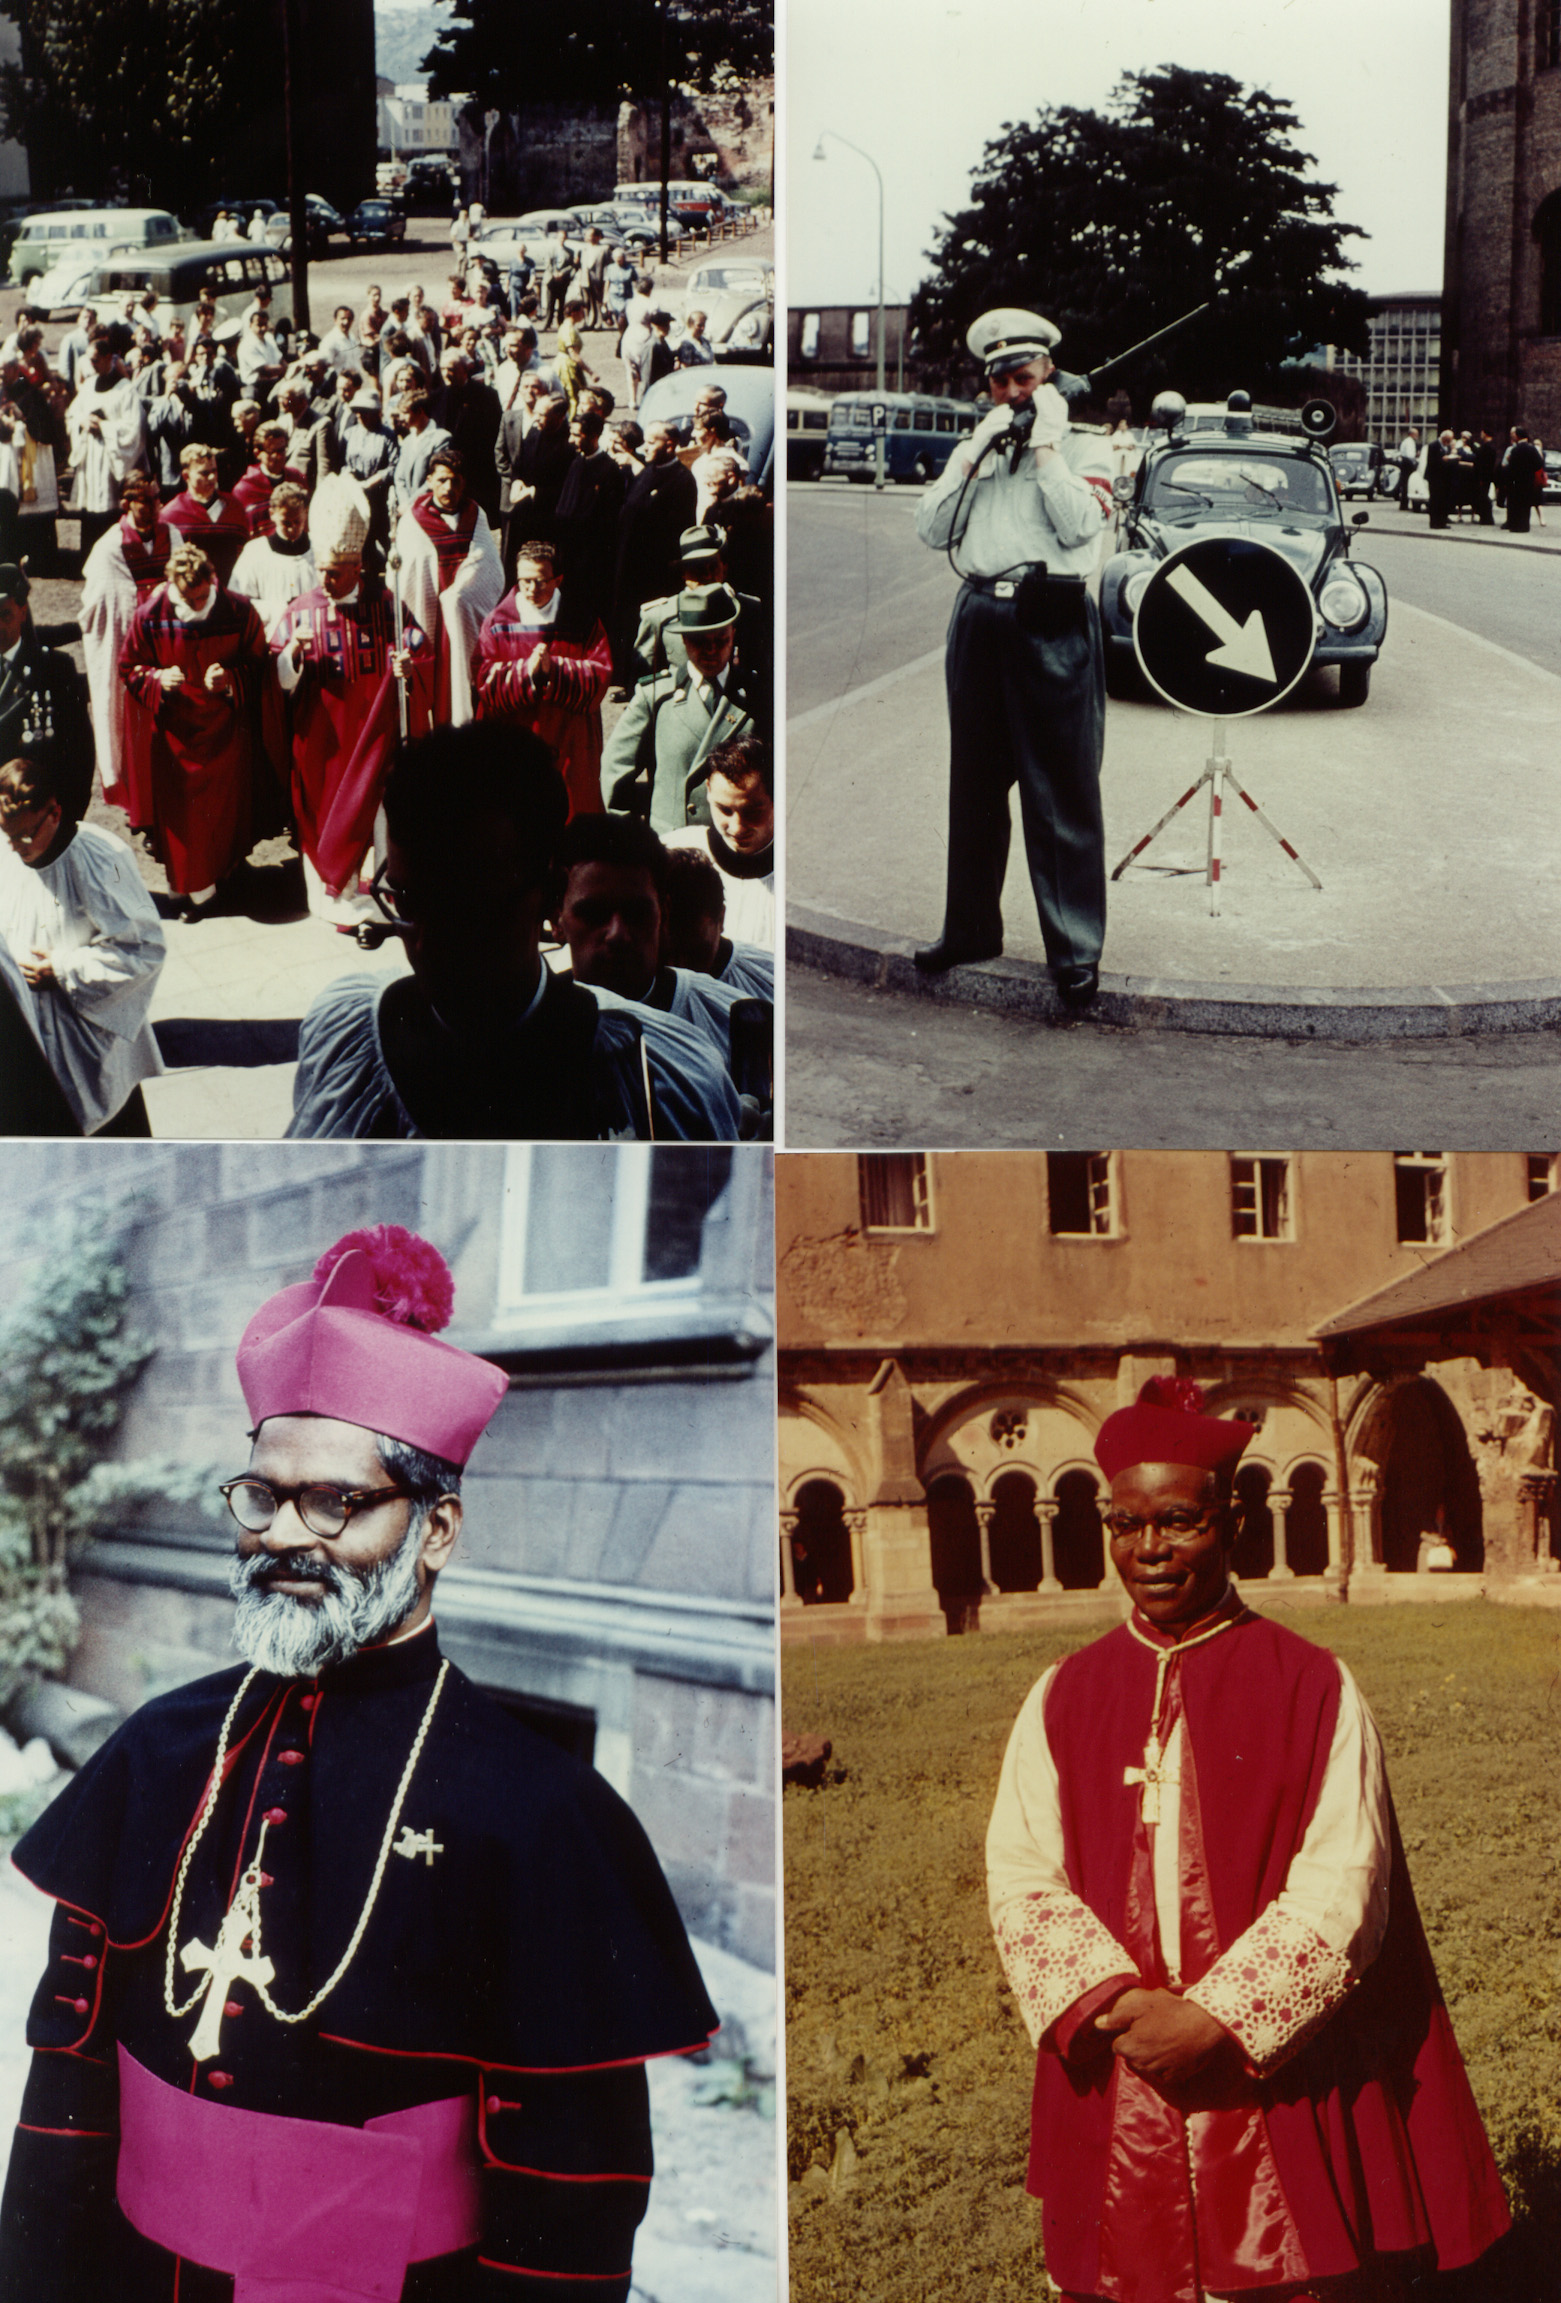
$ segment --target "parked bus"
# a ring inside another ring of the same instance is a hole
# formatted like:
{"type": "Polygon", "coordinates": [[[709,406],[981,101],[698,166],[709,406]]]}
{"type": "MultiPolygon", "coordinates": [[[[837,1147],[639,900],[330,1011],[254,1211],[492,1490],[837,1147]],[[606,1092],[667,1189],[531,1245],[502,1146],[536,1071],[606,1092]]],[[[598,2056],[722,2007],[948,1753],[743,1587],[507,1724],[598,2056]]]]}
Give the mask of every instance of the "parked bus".
{"type": "Polygon", "coordinates": [[[876,470],[875,408],[883,407],[884,470],[886,479],[924,483],[940,475],[958,438],[974,431],[978,413],[972,404],[952,399],[891,392],[862,391],[838,395],[831,408],[823,473],[861,481],[873,480],[876,470]]]}
{"type": "Polygon", "coordinates": [[[831,395],[808,388],[789,388],[786,395],[787,481],[815,481],[822,477],[832,402],[831,395]]]}

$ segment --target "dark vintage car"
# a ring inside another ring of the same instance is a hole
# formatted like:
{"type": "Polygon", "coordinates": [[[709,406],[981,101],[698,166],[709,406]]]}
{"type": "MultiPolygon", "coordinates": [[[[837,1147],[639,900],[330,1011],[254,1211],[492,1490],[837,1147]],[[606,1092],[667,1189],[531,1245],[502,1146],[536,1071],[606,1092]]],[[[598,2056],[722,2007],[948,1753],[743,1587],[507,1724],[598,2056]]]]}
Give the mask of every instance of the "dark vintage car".
{"type": "Polygon", "coordinates": [[[354,249],[361,243],[383,245],[405,240],[406,216],[402,202],[384,197],[375,197],[360,201],[347,217],[346,224],[350,244],[354,249]]]}
{"type": "MultiPolygon", "coordinates": [[[[1328,452],[1341,499],[1348,501],[1360,496],[1367,499],[1381,492],[1380,480],[1384,461],[1382,448],[1372,442],[1332,443],[1328,452]]],[[[1393,480],[1397,481],[1397,462],[1395,458],[1393,480]]]]}
{"type": "Polygon", "coordinates": [[[1365,703],[1387,625],[1387,593],[1379,571],[1350,557],[1352,531],[1370,516],[1361,512],[1347,525],[1328,451],[1307,433],[1255,429],[1251,414],[1233,407],[1223,429],[1184,430],[1185,408],[1177,395],[1166,395],[1166,437],[1147,450],[1136,476],[1115,552],[1103,569],[1100,594],[1108,691],[1117,696],[1142,696],[1146,691],[1135,653],[1133,627],[1138,604],[1158,562],[1194,539],[1217,537],[1266,543],[1284,554],[1305,577],[1316,608],[1319,632],[1312,665],[1339,669],[1339,702],[1347,707],[1365,703]]]}

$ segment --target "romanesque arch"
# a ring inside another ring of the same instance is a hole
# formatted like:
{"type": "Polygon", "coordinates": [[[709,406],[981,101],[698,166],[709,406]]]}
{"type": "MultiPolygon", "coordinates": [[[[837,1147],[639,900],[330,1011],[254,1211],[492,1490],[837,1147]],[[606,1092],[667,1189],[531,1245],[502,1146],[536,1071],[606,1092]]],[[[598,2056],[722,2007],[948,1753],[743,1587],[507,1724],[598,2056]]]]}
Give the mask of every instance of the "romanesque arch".
{"type": "MultiPolygon", "coordinates": [[[[1414,1572],[1423,1536],[1437,1533],[1453,1548],[1459,1571],[1477,1572],[1484,1564],[1483,1515],[1478,1477],[1465,1430],[1456,1408],[1434,1376],[1406,1375],[1372,1387],[1357,1400],[1350,1433],[1351,1483],[1365,1497],[1372,1526],[1372,1555],[1390,1572],[1414,1572]]],[[[1357,1525],[1357,1560],[1366,1555],[1365,1528],[1357,1525]]]]}

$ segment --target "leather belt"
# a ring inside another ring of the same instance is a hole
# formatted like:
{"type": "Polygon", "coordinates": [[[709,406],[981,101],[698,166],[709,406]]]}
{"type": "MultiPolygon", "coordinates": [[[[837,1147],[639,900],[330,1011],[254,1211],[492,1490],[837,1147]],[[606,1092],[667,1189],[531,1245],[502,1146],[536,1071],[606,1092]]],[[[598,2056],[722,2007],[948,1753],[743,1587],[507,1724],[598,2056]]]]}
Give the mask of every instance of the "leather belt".
{"type": "Polygon", "coordinates": [[[120,2045],[121,2139],[116,2186],[119,2205],[136,2230],[177,2256],[235,2277],[235,2303],[378,2303],[401,2294],[407,2264],[468,2248],[481,2235],[475,2092],[369,2120],[362,2129],[223,2106],[172,2087],[142,2066],[120,2045]]]}
{"type": "Polygon", "coordinates": [[[1049,590],[1084,591],[1086,578],[1079,576],[1052,575],[1043,564],[1037,564],[1021,571],[1019,576],[999,578],[968,576],[964,578],[966,585],[974,591],[1005,600],[1014,599],[1022,582],[1043,585],[1049,590]]]}

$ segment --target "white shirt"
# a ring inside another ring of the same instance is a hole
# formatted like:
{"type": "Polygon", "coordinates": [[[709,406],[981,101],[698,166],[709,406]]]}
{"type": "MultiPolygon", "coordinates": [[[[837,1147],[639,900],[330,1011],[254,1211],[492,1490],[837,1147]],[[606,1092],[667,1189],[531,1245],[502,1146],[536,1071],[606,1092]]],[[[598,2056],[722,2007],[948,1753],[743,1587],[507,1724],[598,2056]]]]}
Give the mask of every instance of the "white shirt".
{"type": "Polygon", "coordinates": [[[917,509],[916,528],[921,542],[940,552],[948,543],[957,518],[960,531],[953,558],[960,574],[994,579],[1043,563],[1053,575],[1089,576],[1099,560],[1110,504],[1110,464],[1100,440],[1070,431],[1055,452],[1040,456],[1025,449],[1017,472],[1009,469],[1008,452],[1000,445],[984,457],[971,479],[966,443],[956,448],[939,479],[927,488],[917,509]],[[1098,476],[1100,488],[1091,486],[1086,474],[1098,476]]]}
{"type": "Polygon", "coordinates": [[[692,825],[663,835],[665,847],[690,847],[705,854],[721,872],[725,904],[724,933],[734,941],[749,944],[773,953],[776,941],[776,915],[773,871],[751,877],[738,877],[723,869],[711,846],[709,825],[692,825]]]}

